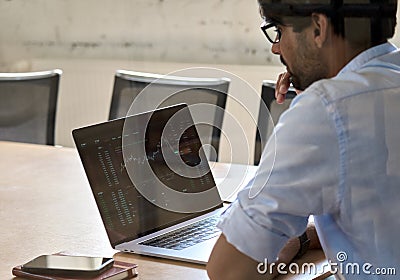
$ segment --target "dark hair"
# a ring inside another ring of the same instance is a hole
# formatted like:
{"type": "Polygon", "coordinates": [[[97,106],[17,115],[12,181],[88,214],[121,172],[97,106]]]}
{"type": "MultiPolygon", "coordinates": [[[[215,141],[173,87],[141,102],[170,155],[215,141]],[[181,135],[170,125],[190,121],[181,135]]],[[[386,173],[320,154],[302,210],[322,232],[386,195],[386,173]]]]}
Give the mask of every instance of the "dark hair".
{"type": "Polygon", "coordinates": [[[311,23],[311,19],[310,15],[313,13],[321,13],[326,15],[330,20],[334,29],[334,33],[345,38],[351,43],[366,43],[367,40],[369,44],[376,45],[385,42],[394,35],[396,23],[397,0],[369,0],[369,4],[362,0],[358,1],[334,0],[310,0],[306,2],[297,0],[258,0],[261,14],[269,21],[279,24],[288,24],[292,25],[295,32],[300,32],[311,23]],[[363,31],[368,28],[370,33],[363,31]]]}

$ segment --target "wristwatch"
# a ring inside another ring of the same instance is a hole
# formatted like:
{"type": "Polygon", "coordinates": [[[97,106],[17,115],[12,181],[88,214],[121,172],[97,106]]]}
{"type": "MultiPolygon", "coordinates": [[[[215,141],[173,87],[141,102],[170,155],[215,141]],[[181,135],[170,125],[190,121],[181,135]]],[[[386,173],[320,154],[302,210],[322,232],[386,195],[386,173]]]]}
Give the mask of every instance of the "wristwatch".
{"type": "Polygon", "coordinates": [[[300,242],[300,247],[297,253],[294,258],[294,259],[298,259],[304,255],[307,251],[309,247],[310,241],[310,240],[307,235],[305,231],[301,236],[298,237],[298,238],[300,242]]]}

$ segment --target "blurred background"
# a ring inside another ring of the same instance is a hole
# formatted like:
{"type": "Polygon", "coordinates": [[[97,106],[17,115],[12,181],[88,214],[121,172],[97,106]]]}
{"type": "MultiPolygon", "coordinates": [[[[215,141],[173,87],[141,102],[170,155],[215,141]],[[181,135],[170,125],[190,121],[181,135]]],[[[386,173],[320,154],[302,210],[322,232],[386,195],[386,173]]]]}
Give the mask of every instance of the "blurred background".
{"type": "MultiPolygon", "coordinates": [[[[209,66],[227,71],[246,81],[255,92],[260,92],[262,81],[266,79],[274,79],[284,68],[280,65],[279,58],[270,53],[270,45],[260,30],[261,19],[258,10],[257,0],[66,0],[0,0],[0,72],[19,72],[44,70],[58,68],[63,70],[60,85],[60,94],[57,114],[56,143],[63,146],[72,146],[71,129],[107,119],[113,84],[114,74],[117,69],[122,69],[166,74],[175,71],[190,67],[209,66]]],[[[229,102],[226,109],[237,115],[237,108],[229,102]]],[[[230,92],[245,100],[246,94],[242,92],[230,92]]],[[[400,46],[399,31],[392,41],[400,46]]],[[[250,108],[258,108],[255,102],[250,108]]],[[[252,136],[254,128],[249,127],[252,136]]]]}
{"type": "Polygon", "coordinates": [[[34,59],[74,58],[79,59],[113,59],[200,63],[258,64],[279,63],[269,52],[269,47],[259,30],[261,19],[258,13],[258,5],[256,0],[204,0],[200,1],[186,0],[31,0],[2,0],[0,14],[2,20],[1,43],[1,65],[3,70],[7,70],[34,59]]]}

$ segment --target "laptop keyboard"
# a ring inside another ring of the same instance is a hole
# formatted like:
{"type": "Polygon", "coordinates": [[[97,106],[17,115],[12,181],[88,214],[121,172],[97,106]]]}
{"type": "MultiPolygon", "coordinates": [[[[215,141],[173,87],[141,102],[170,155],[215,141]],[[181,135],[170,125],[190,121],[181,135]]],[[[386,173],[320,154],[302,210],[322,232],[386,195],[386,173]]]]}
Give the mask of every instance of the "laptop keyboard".
{"type": "Polygon", "coordinates": [[[177,250],[181,250],[190,247],[199,243],[210,239],[220,234],[220,230],[216,226],[220,216],[211,216],[195,223],[174,231],[168,233],[148,240],[140,243],[139,244],[162,248],[172,249],[177,250]]]}

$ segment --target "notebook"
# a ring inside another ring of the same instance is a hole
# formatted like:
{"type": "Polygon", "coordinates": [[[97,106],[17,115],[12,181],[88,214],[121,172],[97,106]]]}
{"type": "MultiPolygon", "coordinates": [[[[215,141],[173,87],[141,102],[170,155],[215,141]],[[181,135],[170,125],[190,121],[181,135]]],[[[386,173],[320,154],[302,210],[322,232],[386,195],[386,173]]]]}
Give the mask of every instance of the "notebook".
{"type": "Polygon", "coordinates": [[[121,251],[204,264],[206,264],[214,244],[220,233],[215,225],[224,207],[206,158],[188,106],[184,103],[73,130],[72,134],[110,242],[113,248],[121,251]]]}

